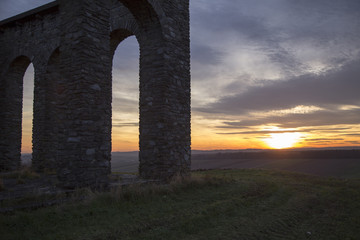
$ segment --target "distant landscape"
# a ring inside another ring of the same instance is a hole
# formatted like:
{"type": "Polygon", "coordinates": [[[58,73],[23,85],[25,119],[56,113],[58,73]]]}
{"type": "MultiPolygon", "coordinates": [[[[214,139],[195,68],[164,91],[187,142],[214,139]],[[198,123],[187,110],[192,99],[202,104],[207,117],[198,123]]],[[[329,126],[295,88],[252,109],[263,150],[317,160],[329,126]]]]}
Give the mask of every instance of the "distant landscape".
{"type": "MultiPolygon", "coordinates": [[[[196,150],[192,151],[192,170],[207,169],[253,169],[251,168],[262,169],[281,170],[324,176],[346,178],[360,178],[360,148],[349,147],[351,148],[333,148],[311,149],[264,150],[260,149],[234,150],[224,150],[202,151],[196,150]]],[[[136,173],[138,170],[138,151],[131,152],[112,152],[112,171],[124,173],[136,173]]],[[[24,164],[30,164],[31,154],[23,154],[22,159],[24,164]]]]}
{"type": "MultiPolygon", "coordinates": [[[[262,169],[282,170],[309,174],[321,176],[325,176],[345,178],[360,178],[360,148],[351,149],[343,148],[331,148],[329,149],[311,149],[273,150],[261,150],[257,149],[245,150],[226,150],[204,151],[193,151],[192,156],[192,170],[207,169],[249,169],[253,168],[262,169]]],[[[137,172],[138,166],[138,152],[114,152],[112,155],[112,172],[137,172]]]]}
{"type": "Polygon", "coordinates": [[[348,178],[360,178],[360,149],[354,149],[350,150],[344,149],[315,149],[295,150],[247,150],[232,152],[222,152],[207,154],[193,154],[192,169],[252,169],[250,168],[262,169],[281,170],[309,174],[321,176],[348,178]]]}

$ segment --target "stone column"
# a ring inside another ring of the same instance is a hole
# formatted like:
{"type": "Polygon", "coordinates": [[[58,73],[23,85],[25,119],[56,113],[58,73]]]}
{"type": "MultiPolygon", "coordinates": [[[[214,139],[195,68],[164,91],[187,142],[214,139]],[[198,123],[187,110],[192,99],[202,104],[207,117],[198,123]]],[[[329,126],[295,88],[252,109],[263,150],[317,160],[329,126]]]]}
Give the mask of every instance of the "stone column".
{"type": "Polygon", "coordinates": [[[45,167],[46,155],[47,151],[51,151],[51,147],[50,150],[47,145],[46,149],[41,143],[49,140],[42,136],[45,136],[47,131],[44,127],[46,120],[45,112],[46,100],[45,95],[46,97],[46,88],[44,87],[46,67],[44,64],[35,74],[34,81],[34,94],[33,117],[33,133],[32,142],[33,146],[32,161],[32,168],[37,171],[42,171],[45,167]]]}
{"type": "Polygon", "coordinates": [[[107,176],[110,172],[111,144],[111,73],[110,43],[109,10],[104,1],[100,0],[60,0],[61,26],[62,35],[60,51],[60,71],[62,75],[57,88],[58,98],[57,104],[59,128],[58,137],[58,177],[64,186],[71,188],[87,186],[102,186],[108,183],[107,176]]]}
{"type": "Polygon", "coordinates": [[[58,130],[58,122],[57,117],[58,113],[56,104],[58,100],[57,93],[58,82],[60,78],[59,65],[59,52],[57,49],[52,55],[48,63],[42,65],[41,69],[35,74],[34,101],[33,137],[33,145],[32,166],[36,171],[55,170],[57,161],[57,148],[58,144],[57,140],[58,130]]]}
{"type": "MultiPolygon", "coordinates": [[[[189,1],[150,1],[159,20],[155,20],[153,15],[139,23],[141,27],[140,50],[140,164],[139,169],[141,177],[167,180],[176,175],[185,176],[189,174],[191,165],[190,141],[190,74],[189,19],[189,1]]],[[[134,16],[140,21],[140,16],[134,16]]]]}

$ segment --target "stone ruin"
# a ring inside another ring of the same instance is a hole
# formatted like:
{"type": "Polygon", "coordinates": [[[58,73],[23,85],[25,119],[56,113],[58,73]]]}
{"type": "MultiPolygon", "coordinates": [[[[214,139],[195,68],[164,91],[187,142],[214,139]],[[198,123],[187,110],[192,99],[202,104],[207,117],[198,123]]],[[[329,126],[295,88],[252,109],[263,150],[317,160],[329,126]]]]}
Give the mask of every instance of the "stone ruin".
{"type": "Polygon", "coordinates": [[[128,37],[134,35],[139,43],[140,51],[140,93],[139,108],[140,112],[139,135],[139,173],[142,178],[164,180],[168,179],[175,175],[189,175],[191,162],[190,141],[190,56],[189,23],[189,0],[58,0],[0,22],[0,172],[13,171],[19,168],[21,163],[21,138],[23,87],[23,76],[29,64],[33,63],[35,74],[34,84],[33,125],[33,150],[32,167],[39,172],[49,169],[55,169],[60,183],[63,187],[74,188],[88,186],[105,186],[108,182],[108,176],[111,172],[112,85],[112,59],[117,46],[128,37]]]}

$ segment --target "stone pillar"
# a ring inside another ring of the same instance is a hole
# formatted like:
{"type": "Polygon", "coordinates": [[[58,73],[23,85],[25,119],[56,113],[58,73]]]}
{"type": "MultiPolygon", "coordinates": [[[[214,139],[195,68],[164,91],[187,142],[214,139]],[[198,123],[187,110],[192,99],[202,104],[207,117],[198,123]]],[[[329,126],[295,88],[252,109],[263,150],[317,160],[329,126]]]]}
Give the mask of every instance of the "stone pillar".
{"type": "MultiPolygon", "coordinates": [[[[150,1],[158,19],[154,20],[153,15],[139,23],[141,27],[140,50],[140,161],[139,169],[141,177],[166,180],[176,175],[187,176],[190,172],[191,163],[190,140],[190,73],[189,18],[189,1],[179,0],[172,1],[150,1]]],[[[136,15],[136,10],[132,9],[135,17],[139,22],[142,18],[136,15]]]]}
{"type": "Polygon", "coordinates": [[[18,58],[7,68],[9,69],[3,72],[0,81],[0,171],[9,171],[16,170],[20,167],[21,161],[21,156],[22,114],[23,92],[23,78],[26,70],[30,63],[29,59],[23,56],[18,58]]]}
{"type": "Polygon", "coordinates": [[[35,74],[34,101],[33,137],[33,143],[32,166],[36,171],[55,170],[57,161],[57,149],[58,145],[57,140],[58,130],[59,132],[58,125],[59,123],[57,119],[58,113],[56,104],[58,100],[57,91],[58,82],[60,78],[59,65],[59,50],[57,49],[52,55],[48,63],[43,65],[39,71],[35,74]]]}
{"type": "Polygon", "coordinates": [[[32,168],[37,171],[42,171],[46,167],[44,166],[46,159],[46,152],[51,150],[53,148],[44,148],[41,144],[42,141],[47,141],[42,136],[46,134],[46,130],[44,127],[46,119],[44,114],[45,110],[46,102],[45,104],[46,98],[46,90],[44,86],[44,77],[46,70],[46,66],[44,65],[35,73],[34,82],[34,94],[33,117],[33,131],[32,144],[33,148],[32,157],[32,168]]]}
{"type": "Polygon", "coordinates": [[[58,98],[57,104],[59,128],[58,135],[58,178],[65,187],[73,188],[87,186],[101,186],[106,185],[108,181],[107,176],[110,172],[111,144],[111,71],[110,44],[109,10],[103,0],[60,0],[61,26],[62,37],[60,51],[60,71],[62,75],[57,88],[58,98]]]}

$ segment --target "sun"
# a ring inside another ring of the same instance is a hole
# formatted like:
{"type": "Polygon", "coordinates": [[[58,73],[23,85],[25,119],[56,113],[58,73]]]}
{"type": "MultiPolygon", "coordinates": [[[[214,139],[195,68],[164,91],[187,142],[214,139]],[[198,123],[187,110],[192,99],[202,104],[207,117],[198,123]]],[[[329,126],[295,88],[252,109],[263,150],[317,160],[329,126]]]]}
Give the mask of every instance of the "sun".
{"type": "Polygon", "coordinates": [[[269,147],[277,149],[289,148],[294,146],[299,140],[301,136],[301,133],[295,132],[288,132],[286,133],[271,133],[269,138],[265,138],[264,141],[265,142],[266,142],[269,147]]]}

